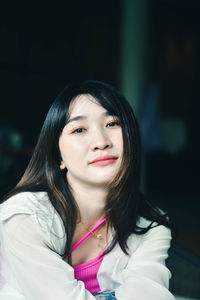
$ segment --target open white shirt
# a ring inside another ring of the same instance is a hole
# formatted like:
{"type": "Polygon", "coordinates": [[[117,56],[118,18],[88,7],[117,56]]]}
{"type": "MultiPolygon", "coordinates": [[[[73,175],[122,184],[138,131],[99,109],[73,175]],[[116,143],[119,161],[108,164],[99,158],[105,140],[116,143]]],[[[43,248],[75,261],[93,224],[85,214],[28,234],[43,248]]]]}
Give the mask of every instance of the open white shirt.
{"type": "MultiPolygon", "coordinates": [[[[66,237],[62,220],[50,202],[46,192],[23,192],[12,197],[0,205],[0,226],[1,264],[0,275],[1,279],[0,294],[0,300],[93,300],[96,298],[84,288],[84,283],[75,279],[73,268],[62,259],[62,255],[65,247],[66,237]]],[[[153,228],[143,235],[132,234],[128,239],[129,252],[129,256],[125,255],[118,244],[109,254],[105,255],[97,275],[99,284],[102,291],[115,291],[117,300],[173,300],[175,299],[168,290],[169,279],[171,275],[165,264],[170,243],[171,237],[170,230],[161,225],[153,228]]],[[[143,218],[140,218],[139,226],[147,227],[150,222],[143,218]]]]}

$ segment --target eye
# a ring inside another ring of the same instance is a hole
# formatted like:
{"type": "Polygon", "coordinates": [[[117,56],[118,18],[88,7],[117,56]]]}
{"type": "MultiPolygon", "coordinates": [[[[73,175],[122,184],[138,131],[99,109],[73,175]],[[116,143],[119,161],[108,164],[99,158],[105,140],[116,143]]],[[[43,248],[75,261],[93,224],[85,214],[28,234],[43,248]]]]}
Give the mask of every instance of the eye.
{"type": "Polygon", "coordinates": [[[83,128],[78,128],[74,130],[71,132],[77,134],[79,133],[81,133],[86,130],[83,128]]]}
{"type": "Polygon", "coordinates": [[[105,126],[110,127],[120,126],[120,122],[118,121],[114,121],[110,122],[105,126]]]}

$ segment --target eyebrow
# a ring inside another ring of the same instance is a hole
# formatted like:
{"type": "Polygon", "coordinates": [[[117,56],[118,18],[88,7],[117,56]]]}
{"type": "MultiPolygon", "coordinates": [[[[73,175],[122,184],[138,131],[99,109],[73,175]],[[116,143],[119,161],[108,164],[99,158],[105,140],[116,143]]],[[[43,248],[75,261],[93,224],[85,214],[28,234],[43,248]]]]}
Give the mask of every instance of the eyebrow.
{"type": "MultiPolygon", "coordinates": [[[[67,125],[68,124],[71,122],[79,120],[87,119],[87,116],[81,115],[77,115],[79,116],[76,116],[72,118],[71,118],[67,121],[67,125]]],[[[106,111],[107,112],[102,113],[103,116],[109,116],[113,114],[110,114],[110,113],[106,111]]]]}

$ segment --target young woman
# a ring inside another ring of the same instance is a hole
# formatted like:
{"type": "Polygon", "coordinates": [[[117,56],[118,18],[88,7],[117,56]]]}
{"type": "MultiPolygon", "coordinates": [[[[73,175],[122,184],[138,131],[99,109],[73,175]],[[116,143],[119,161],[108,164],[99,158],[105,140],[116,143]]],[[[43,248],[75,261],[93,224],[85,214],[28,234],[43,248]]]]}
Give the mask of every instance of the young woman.
{"type": "Polygon", "coordinates": [[[167,216],[148,201],[140,192],[140,140],[137,122],[130,106],[117,90],[107,84],[96,81],[86,81],[79,84],[68,85],[55,100],[48,113],[32,157],[23,177],[15,189],[7,195],[0,207],[0,238],[2,262],[1,273],[3,283],[0,290],[0,300],[90,300],[94,299],[119,300],[174,300],[168,289],[170,273],[165,264],[171,238],[167,216]]]}

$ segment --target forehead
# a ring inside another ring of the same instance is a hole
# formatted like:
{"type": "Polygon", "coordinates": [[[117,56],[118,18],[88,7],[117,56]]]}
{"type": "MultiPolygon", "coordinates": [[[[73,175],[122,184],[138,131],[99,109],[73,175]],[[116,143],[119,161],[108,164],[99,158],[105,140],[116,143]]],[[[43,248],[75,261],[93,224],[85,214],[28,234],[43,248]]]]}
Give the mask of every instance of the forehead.
{"type": "Polygon", "coordinates": [[[69,110],[69,116],[72,117],[76,115],[80,115],[84,114],[84,115],[88,113],[95,112],[100,114],[108,112],[106,110],[95,98],[88,94],[82,94],[84,95],[80,95],[75,98],[70,105],[69,110]]]}

